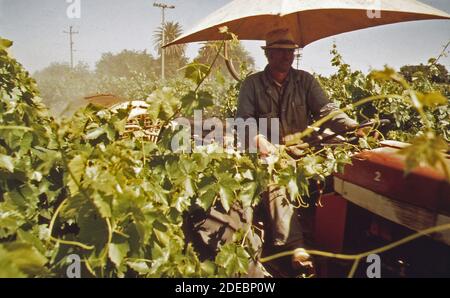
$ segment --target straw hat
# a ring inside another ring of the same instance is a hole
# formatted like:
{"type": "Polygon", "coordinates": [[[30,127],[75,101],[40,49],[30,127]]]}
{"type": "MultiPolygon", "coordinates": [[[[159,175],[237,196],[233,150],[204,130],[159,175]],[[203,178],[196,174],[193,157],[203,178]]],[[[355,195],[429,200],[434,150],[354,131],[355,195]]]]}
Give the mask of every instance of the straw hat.
{"type": "Polygon", "coordinates": [[[262,49],[295,49],[299,48],[299,47],[294,40],[293,36],[292,35],[288,29],[278,29],[268,33],[266,36],[266,46],[262,46],[262,49]]]}

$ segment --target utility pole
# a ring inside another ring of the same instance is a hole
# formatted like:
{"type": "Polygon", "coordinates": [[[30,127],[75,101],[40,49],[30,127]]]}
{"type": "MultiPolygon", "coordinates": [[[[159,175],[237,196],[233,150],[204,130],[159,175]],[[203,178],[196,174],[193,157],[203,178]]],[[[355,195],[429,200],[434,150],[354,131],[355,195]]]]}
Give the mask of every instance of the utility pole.
{"type": "Polygon", "coordinates": [[[297,64],[297,69],[299,69],[299,64],[302,57],[302,51],[301,53],[302,48],[301,50],[300,48],[296,50],[295,57],[297,64]]]}
{"type": "Polygon", "coordinates": [[[165,43],[165,9],[173,9],[176,7],[175,6],[162,3],[154,3],[153,6],[156,7],[161,8],[162,14],[162,18],[161,27],[162,31],[161,51],[161,77],[163,81],[165,78],[165,49],[163,48],[162,47],[165,43]]]}
{"type": "Polygon", "coordinates": [[[69,34],[70,48],[70,67],[73,68],[73,54],[74,50],[73,47],[74,43],[73,40],[73,36],[74,34],[78,34],[80,32],[74,31],[73,30],[73,26],[70,26],[69,28],[69,32],[65,31],[62,32],[68,34],[69,34]]]}

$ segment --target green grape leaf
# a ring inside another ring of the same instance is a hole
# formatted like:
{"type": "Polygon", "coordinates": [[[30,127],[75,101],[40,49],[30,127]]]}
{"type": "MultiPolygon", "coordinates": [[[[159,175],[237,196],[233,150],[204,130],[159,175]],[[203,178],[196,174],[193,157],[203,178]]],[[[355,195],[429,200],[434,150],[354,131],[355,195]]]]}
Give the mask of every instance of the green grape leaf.
{"type": "Polygon", "coordinates": [[[30,244],[19,242],[14,242],[12,243],[4,244],[3,248],[7,251],[6,253],[7,257],[14,263],[17,269],[26,274],[30,276],[44,272],[45,270],[44,266],[48,261],[35,247],[30,244]]]}
{"type": "Polygon", "coordinates": [[[384,67],[386,68],[382,71],[372,71],[369,75],[369,77],[377,81],[388,81],[393,80],[398,81],[402,80],[402,77],[393,69],[388,67],[384,67]]]}
{"type": "Polygon", "coordinates": [[[108,132],[104,130],[106,129],[102,127],[97,127],[97,128],[90,130],[86,135],[86,139],[90,140],[94,140],[96,139],[105,133],[107,133],[108,132]]]}
{"type": "Polygon", "coordinates": [[[210,186],[204,188],[199,191],[200,195],[198,199],[197,197],[196,204],[206,211],[207,210],[212,206],[216,197],[216,192],[214,188],[214,186],[210,186]]]}
{"type": "Polygon", "coordinates": [[[134,262],[131,261],[127,262],[127,264],[130,268],[142,275],[145,274],[149,273],[150,270],[146,262],[142,261],[136,261],[134,262]]]}
{"type": "Polygon", "coordinates": [[[77,155],[68,163],[69,169],[72,175],[68,174],[68,182],[67,184],[72,195],[74,195],[79,191],[78,186],[79,183],[85,170],[86,161],[85,157],[81,155],[77,155]]]}
{"type": "Polygon", "coordinates": [[[244,184],[243,183],[241,190],[239,194],[239,199],[240,199],[242,203],[244,208],[252,206],[253,200],[256,195],[257,185],[255,182],[248,182],[244,184]]]}
{"type": "Polygon", "coordinates": [[[4,50],[12,46],[13,44],[13,42],[11,40],[0,38],[0,50],[4,50]]]}
{"type": "Polygon", "coordinates": [[[248,270],[250,256],[244,248],[234,243],[230,243],[221,247],[220,250],[215,259],[216,264],[224,269],[227,276],[231,277],[242,274],[246,274],[248,270]]]}
{"type": "Polygon", "coordinates": [[[78,211],[77,216],[77,223],[80,229],[78,236],[80,242],[89,245],[94,245],[98,254],[103,248],[104,248],[108,238],[108,228],[106,223],[104,219],[99,215],[96,207],[90,202],[86,202],[78,211]]]}
{"type": "Polygon", "coordinates": [[[0,154],[0,168],[6,169],[7,170],[12,173],[13,171],[14,173],[14,165],[12,157],[6,155],[0,154]]]}
{"type": "Polygon", "coordinates": [[[130,249],[128,242],[123,242],[125,243],[110,243],[109,246],[108,255],[111,261],[118,267],[122,264],[122,262],[127,255],[130,249]]]}
{"type": "Polygon", "coordinates": [[[214,276],[216,270],[216,266],[213,261],[207,260],[200,264],[201,271],[202,271],[204,276],[214,276]]]}
{"type": "Polygon", "coordinates": [[[182,68],[180,68],[185,70],[185,78],[192,80],[197,85],[205,78],[208,71],[210,67],[209,65],[195,62],[189,64],[182,68]]]}
{"type": "Polygon", "coordinates": [[[230,209],[235,199],[235,196],[232,190],[232,189],[229,188],[224,186],[220,186],[219,189],[219,193],[221,200],[222,205],[227,213],[230,209]]]}
{"type": "Polygon", "coordinates": [[[111,216],[111,209],[110,204],[107,199],[102,197],[98,194],[95,194],[93,197],[93,202],[97,207],[100,214],[102,218],[110,218],[111,216]]]}
{"type": "Polygon", "coordinates": [[[425,106],[432,107],[437,105],[441,105],[448,104],[448,99],[439,92],[434,92],[426,94],[420,92],[416,92],[417,97],[421,104],[425,106]]]}
{"type": "Polygon", "coordinates": [[[189,197],[191,197],[195,195],[195,187],[194,182],[191,177],[187,177],[185,180],[184,185],[185,194],[189,197]]]}
{"type": "Polygon", "coordinates": [[[229,211],[234,202],[237,198],[235,191],[239,189],[240,187],[239,183],[232,177],[228,174],[221,174],[217,175],[218,180],[219,192],[219,193],[222,205],[227,212],[229,211]]]}
{"type": "Polygon", "coordinates": [[[405,174],[410,173],[414,168],[427,163],[429,166],[437,168],[438,163],[441,166],[448,181],[450,181],[450,171],[445,160],[444,154],[448,149],[448,144],[442,137],[438,136],[431,132],[415,137],[411,142],[411,145],[400,150],[399,153],[406,156],[406,161],[405,174]]]}

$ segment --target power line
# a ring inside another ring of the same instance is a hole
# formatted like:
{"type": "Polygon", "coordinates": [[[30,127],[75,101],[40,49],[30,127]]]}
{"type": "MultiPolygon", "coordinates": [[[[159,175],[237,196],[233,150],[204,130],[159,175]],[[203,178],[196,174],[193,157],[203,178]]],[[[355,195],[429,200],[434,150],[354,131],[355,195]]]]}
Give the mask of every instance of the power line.
{"type": "Polygon", "coordinates": [[[70,67],[73,68],[73,54],[74,50],[73,45],[74,47],[73,36],[75,34],[79,34],[79,32],[77,31],[73,31],[73,26],[70,26],[69,29],[69,31],[63,31],[63,33],[68,34],[69,34],[69,38],[70,52],[70,67]]]}
{"type": "Polygon", "coordinates": [[[161,27],[162,31],[161,51],[161,77],[163,81],[165,78],[165,50],[163,47],[165,43],[165,9],[173,9],[176,7],[175,6],[162,3],[156,3],[156,2],[152,5],[155,7],[161,8],[162,14],[162,18],[161,27]]]}

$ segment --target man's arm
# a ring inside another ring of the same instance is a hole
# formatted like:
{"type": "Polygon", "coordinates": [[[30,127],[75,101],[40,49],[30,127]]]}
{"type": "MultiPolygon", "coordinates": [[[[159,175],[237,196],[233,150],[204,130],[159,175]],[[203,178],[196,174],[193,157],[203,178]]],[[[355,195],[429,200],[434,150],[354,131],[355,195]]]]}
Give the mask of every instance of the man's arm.
{"type": "MultiPolygon", "coordinates": [[[[255,87],[250,79],[246,79],[242,84],[240,89],[236,114],[236,118],[241,118],[246,121],[249,118],[254,118],[258,122],[257,107],[257,100],[255,92],[255,87]]],[[[246,144],[253,141],[252,146],[256,145],[256,147],[262,155],[266,155],[275,152],[276,149],[273,144],[270,143],[265,136],[261,134],[257,134],[247,142],[248,137],[239,135],[240,140],[246,144]]],[[[249,146],[245,146],[247,150],[249,146]]]]}

